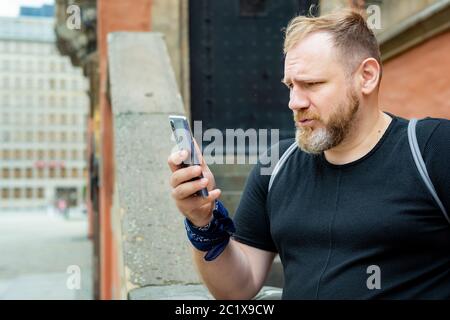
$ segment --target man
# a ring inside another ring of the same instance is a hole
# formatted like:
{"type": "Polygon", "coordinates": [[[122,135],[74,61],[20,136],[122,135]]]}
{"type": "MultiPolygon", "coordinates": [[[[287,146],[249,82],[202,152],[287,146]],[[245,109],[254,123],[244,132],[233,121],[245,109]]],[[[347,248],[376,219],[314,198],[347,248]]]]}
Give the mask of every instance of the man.
{"type": "MultiPolygon", "coordinates": [[[[259,163],[251,172],[234,219],[236,231],[230,240],[211,226],[211,221],[218,227],[226,218],[215,213],[223,210],[217,203],[221,191],[215,188],[213,175],[204,162],[200,165],[181,169],[180,164],[187,156],[186,152],[171,154],[168,162],[172,170],[171,183],[176,204],[185,217],[188,234],[194,246],[194,259],[204,282],[214,297],[221,299],[250,299],[261,289],[277,252],[280,256],[285,274],[284,299],[365,299],[450,298],[450,227],[420,177],[412,157],[407,138],[407,120],[382,112],[378,104],[378,92],[382,73],[379,50],[375,37],[360,14],[349,11],[341,11],[333,14],[316,18],[296,17],[287,26],[284,50],[286,55],[284,81],[290,92],[289,107],[292,111],[297,129],[295,140],[298,147],[284,164],[268,193],[269,176],[261,175],[259,163]],[[206,186],[210,192],[209,198],[195,197],[193,193],[206,186]],[[205,179],[190,181],[202,172],[205,179]]],[[[450,212],[450,120],[428,118],[417,125],[418,142],[433,184],[446,209],[450,212]]],[[[293,143],[293,139],[279,143],[280,155],[293,143]]]]}

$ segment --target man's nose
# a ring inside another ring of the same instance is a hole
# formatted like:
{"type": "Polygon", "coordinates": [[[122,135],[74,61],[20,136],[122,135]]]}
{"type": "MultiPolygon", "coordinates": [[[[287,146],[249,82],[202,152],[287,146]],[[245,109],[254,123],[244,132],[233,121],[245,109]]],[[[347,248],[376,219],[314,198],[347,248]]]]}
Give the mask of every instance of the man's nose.
{"type": "Polygon", "coordinates": [[[288,106],[291,110],[296,110],[308,108],[310,105],[310,101],[307,95],[299,88],[294,87],[293,89],[292,87],[290,94],[290,98],[288,106]]]}

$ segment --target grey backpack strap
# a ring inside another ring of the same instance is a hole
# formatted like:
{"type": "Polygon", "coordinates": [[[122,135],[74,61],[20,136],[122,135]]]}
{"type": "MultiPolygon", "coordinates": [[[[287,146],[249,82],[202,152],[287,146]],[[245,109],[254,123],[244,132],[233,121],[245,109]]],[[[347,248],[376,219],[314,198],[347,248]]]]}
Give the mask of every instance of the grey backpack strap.
{"type": "Polygon", "coordinates": [[[417,168],[426,186],[444,215],[448,222],[450,223],[450,219],[446,211],[446,210],[438,196],[433,184],[429,176],[423,159],[421,154],[417,140],[416,131],[416,125],[418,121],[417,119],[411,119],[408,125],[408,139],[411,151],[417,168]]]}
{"type": "Polygon", "coordinates": [[[269,193],[272,186],[274,180],[279,171],[286,161],[289,156],[295,151],[297,147],[297,143],[295,141],[283,154],[275,166],[275,167],[272,173],[269,182],[268,191],[269,193]]]}

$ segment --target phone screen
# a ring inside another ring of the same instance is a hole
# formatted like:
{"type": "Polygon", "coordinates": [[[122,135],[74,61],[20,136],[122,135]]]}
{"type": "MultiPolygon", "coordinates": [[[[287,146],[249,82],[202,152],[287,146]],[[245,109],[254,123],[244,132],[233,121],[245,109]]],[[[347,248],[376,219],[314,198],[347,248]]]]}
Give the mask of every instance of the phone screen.
{"type": "MultiPolygon", "coordinates": [[[[198,157],[187,118],[183,116],[169,116],[170,123],[174,136],[176,142],[179,150],[186,150],[189,155],[187,159],[183,162],[183,167],[194,165],[200,165],[199,157],[198,157]]],[[[200,196],[206,197],[208,196],[208,192],[206,188],[205,188],[195,193],[200,196]]],[[[194,180],[200,179],[204,176],[202,175],[193,179],[194,180]]]]}
{"type": "Polygon", "coordinates": [[[183,162],[187,165],[200,165],[199,159],[196,153],[194,144],[191,132],[186,117],[180,116],[170,116],[171,125],[175,140],[178,146],[179,150],[186,150],[190,156],[183,162]]]}

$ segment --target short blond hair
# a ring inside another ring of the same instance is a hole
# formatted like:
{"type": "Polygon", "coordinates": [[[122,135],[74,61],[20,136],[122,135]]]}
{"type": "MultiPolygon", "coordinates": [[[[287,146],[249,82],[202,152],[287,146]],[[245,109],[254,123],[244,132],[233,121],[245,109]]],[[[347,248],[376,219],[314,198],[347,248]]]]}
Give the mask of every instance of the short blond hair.
{"type": "MultiPolygon", "coordinates": [[[[371,57],[377,60],[381,68],[381,61],[379,47],[374,34],[367,24],[364,17],[359,12],[354,9],[343,9],[319,17],[303,16],[297,16],[290,21],[285,31],[284,52],[285,54],[301,41],[306,36],[316,32],[325,32],[331,35],[335,48],[337,48],[340,55],[339,58],[349,69],[350,73],[353,73],[355,68],[365,59],[371,57]]],[[[381,70],[380,71],[380,79],[381,77],[381,70]]]]}

